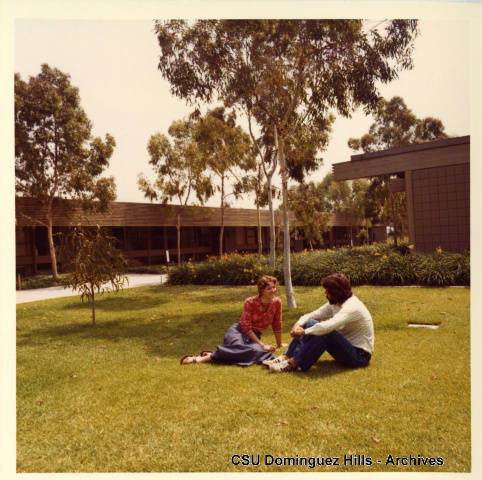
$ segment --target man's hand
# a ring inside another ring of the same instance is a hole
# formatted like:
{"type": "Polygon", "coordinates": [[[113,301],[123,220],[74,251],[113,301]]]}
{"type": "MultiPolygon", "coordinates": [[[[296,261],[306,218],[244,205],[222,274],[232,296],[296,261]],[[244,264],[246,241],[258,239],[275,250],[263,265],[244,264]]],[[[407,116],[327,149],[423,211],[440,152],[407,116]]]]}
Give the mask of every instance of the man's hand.
{"type": "Polygon", "coordinates": [[[273,345],[269,344],[263,344],[262,346],[263,350],[270,352],[274,352],[276,349],[277,348],[273,345]]]}
{"type": "Polygon", "coordinates": [[[305,331],[304,328],[298,325],[296,325],[291,329],[290,334],[292,338],[299,338],[304,336],[305,335],[305,331]]]}

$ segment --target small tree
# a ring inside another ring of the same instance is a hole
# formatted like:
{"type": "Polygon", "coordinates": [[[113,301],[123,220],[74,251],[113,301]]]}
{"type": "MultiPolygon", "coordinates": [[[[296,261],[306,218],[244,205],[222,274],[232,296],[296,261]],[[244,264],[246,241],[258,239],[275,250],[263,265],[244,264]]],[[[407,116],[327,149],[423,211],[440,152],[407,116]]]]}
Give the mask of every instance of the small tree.
{"type": "Polygon", "coordinates": [[[213,194],[213,188],[209,176],[205,175],[206,163],[202,157],[194,137],[193,125],[192,121],[185,121],[181,120],[172,122],[167,133],[172,137],[172,142],[163,134],[157,133],[150,138],[147,148],[150,156],[149,162],[152,166],[157,176],[156,181],[152,184],[140,173],[137,185],[151,201],[159,199],[163,205],[173,199],[177,200],[179,207],[177,211],[177,256],[178,264],[181,264],[181,217],[188,204],[193,192],[202,206],[213,194]]]}
{"type": "Polygon", "coordinates": [[[116,239],[108,235],[98,226],[95,231],[79,228],[75,228],[66,247],[71,260],[70,265],[71,270],[64,281],[65,286],[69,286],[80,293],[81,300],[87,299],[91,302],[92,310],[92,325],[96,326],[95,309],[95,293],[101,294],[110,288],[117,292],[128,280],[125,274],[126,263],[121,253],[115,246],[116,239]]]}

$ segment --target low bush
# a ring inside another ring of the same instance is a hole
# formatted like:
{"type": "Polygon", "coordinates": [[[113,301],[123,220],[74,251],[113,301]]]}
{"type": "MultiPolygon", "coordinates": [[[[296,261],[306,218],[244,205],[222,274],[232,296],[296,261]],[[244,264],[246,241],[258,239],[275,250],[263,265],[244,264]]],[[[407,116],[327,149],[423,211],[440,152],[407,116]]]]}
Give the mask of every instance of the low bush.
{"type": "MultiPolygon", "coordinates": [[[[470,285],[470,254],[459,254],[445,253],[440,250],[432,254],[411,253],[411,246],[406,244],[393,245],[384,243],[360,247],[322,250],[310,252],[306,251],[292,254],[291,261],[292,284],[300,286],[311,286],[320,285],[322,278],[335,272],[345,273],[353,285],[403,285],[448,286],[455,285],[466,286],[470,285]]],[[[268,258],[263,256],[258,263],[257,255],[242,255],[235,253],[218,258],[213,256],[200,263],[187,263],[169,268],[169,282],[174,285],[186,284],[227,285],[241,285],[254,284],[260,276],[264,274],[275,276],[284,284],[282,258],[278,256],[275,268],[269,268],[268,258]]]]}
{"type": "MultiPolygon", "coordinates": [[[[37,275],[21,278],[21,290],[35,289],[40,288],[46,288],[56,286],[63,286],[66,274],[59,274],[59,281],[54,280],[51,274],[43,274],[41,275],[37,275]]],[[[164,265],[153,265],[149,266],[134,266],[126,268],[128,273],[139,273],[160,274],[164,274],[168,273],[168,267],[164,265]]],[[[19,290],[18,279],[16,279],[16,289],[19,290]]]]}
{"type": "Polygon", "coordinates": [[[141,265],[143,266],[128,266],[127,268],[127,272],[130,273],[141,273],[158,274],[162,274],[167,273],[168,269],[169,268],[165,265],[153,265],[147,266],[141,265]]]}
{"type": "MultiPolygon", "coordinates": [[[[60,286],[64,284],[62,280],[65,276],[65,274],[59,274],[59,281],[54,280],[51,274],[44,274],[42,275],[38,275],[27,277],[21,277],[21,290],[33,289],[40,288],[46,288],[56,286],[60,286]]],[[[16,289],[19,290],[18,278],[16,284],[16,289]]]]}

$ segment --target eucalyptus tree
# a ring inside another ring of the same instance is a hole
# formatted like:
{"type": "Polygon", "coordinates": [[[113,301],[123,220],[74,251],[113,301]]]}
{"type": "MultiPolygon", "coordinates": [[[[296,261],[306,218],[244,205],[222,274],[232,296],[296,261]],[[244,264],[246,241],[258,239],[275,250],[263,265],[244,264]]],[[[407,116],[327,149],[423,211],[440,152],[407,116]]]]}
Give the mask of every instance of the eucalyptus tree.
{"type": "Polygon", "coordinates": [[[330,227],[331,211],[327,196],[327,190],[320,181],[320,183],[309,182],[307,183],[301,183],[290,189],[290,207],[295,215],[296,221],[296,225],[302,229],[304,238],[309,244],[312,251],[314,243],[323,244],[323,233],[328,231],[330,227]]]}
{"type": "Polygon", "coordinates": [[[249,110],[264,129],[272,129],[282,182],[284,234],[284,277],[289,307],[296,307],[291,279],[289,225],[288,218],[288,170],[286,159],[287,140],[294,126],[300,123],[311,131],[326,132],[331,124],[331,109],[347,117],[355,107],[364,106],[367,110],[376,106],[378,97],[377,82],[388,82],[396,78],[400,69],[411,68],[413,41],[417,33],[417,20],[394,20],[383,22],[369,30],[362,20],[201,20],[193,22],[174,20],[155,22],[156,33],[161,51],[159,68],[163,76],[170,82],[172,93],[193,102],[208,102],[219,99],[229,105],[249,110]]]}
{"type": "Polygon", "coordinates": [[[252,170],[256,167],[249,136],[240,126],[236,125],[236,115],[234,111],[228,112],[222,106],[209,111],[203,116],[198,117],[194,128],[196,141],[204,163],[218,180],[215,187],[220,195],[221,224],[219,235],[219,257],[223,254],[224,219],[228,196],[232,194],[239,194],[239,190],[235,188],[232,192],[228,193],[227,186],[230,179],[241,183],[241,172],[246,172],[252,170]]]}
{"type": "Polygon", "coordinates": [[[365,210],[365,198],[367,194],[369,183],[366,179],[359,179],[351,181],[334,181],[329,184],[328,191],[328,200],[331,205],[332,212],[341,214],[349,222],[350,240],[350,246],[353,246],[353,226],[359,225],[366,219],[365,210]]]}
{"type": "Polygon", "coordinates": [[[388,101],[382,97],[378,102],[376,108],[372,114],[374,121],[369,128],[368,133],[359,138],[350,138],[347,145],[355,151],[361,150],[365,153],[400,147],[413,144],[417,144],[449,137],[445,132],[445,127],[440,119],[432,117],[418,118],[407,106],[402,97],[396,96],[388,101]]]}
{"type": "MultiPolygon", "coordinates": [[[[261,171],[261,167],[266,179],[266,183],[267,201],[269,210],[270,230],[269,266],[274,269],[276,254],[276,244],[275,225],[273,201],[273,189],[272,185],[273,179],[277,166],[277,156],[274,147],[274,141],[270,129],[259,138],[256,138],[253,132],[251,111],[248,109],[246,112],[247,116],[250,136],[255,149],[259,164],[258,172],[260,177],[261,171]]],[[[259,192],[260,192],[261,178],[256,183],[259,192]]],[[[260,239],[260,232],[258,236],[260,239]]]]}
{"type": "Polygon", "coordinates": [[[71,85],[70,75],[43,63],[40,73],[26,82],[22,80],[20,74],[16,73],[14,82],[15,98],[15,156],[16,194],[37,199],[46,211],[46,217],[42,220],[36,219],[37,224],[47,227],[48,241],[54,279],[58,280],[57,258],[54,244],[52,222],[54,198],[76,199],[85,210],[107,211],[110,201],[115,200],[115,185],[113,177],[99,177],[108,166],[115,147],[115,139],[109,134],[105,134],[105,140],[91,135],[92,125],[81,106],[78,88],[71,85]]]}
{"type": "Polygon", "coordinates": [[[253,193],[255,197],[254,201],[257,212],[257,238],[258,262],[262,261],[261,260],[263,248],[261,220],[261,214],[260,209],[263,205],[262,194],[263,186],[262,167],[261,163],[258,163],[256,173],[245,175],[235,183],[233,192],[236,198],[246,193],[253,193]]]}
{"type": "MultiPolygon", "coordinates": [[[[370,126],[368,132],[359,138],[350,138],[347,145],[355,151],[361,151],[367,153],[448,138],[443,122],[439,119],[432,117],[418,118],[407,106],[402,97],[394,96],[390,101],[381,98],[372,114],[374,121],[370,126]]],[[[371,221],[375,223],[382,222],[390,222],[394,230],[394,240],[396,245],[399,234],[403,235],[406,228],[406,196],[404,192],[391,193],[388,186],[390,176],[381,176],[371,179],[367,199],[366,212],[371,221]]]]}
{"type": "Polygon", "coordinates": [[[200,204],[204,204],[214,193],[210,178],[206,173],[206,165],[195,139],[194,125],[192,120],[180,120],[172,122],[167,132],[173,140],[160,133],[156,133],[149,138],[147,149],[150,157],[149,161],[156,175],[155,181],[151,182],[141,173],[138,179],[138,186],[151,201],[158,200],[163,204],[176,200],[179,206],[177,210],[177,262],[181,264],[181,218],[184,211],[187,207],[193,193],[200,204]]]}

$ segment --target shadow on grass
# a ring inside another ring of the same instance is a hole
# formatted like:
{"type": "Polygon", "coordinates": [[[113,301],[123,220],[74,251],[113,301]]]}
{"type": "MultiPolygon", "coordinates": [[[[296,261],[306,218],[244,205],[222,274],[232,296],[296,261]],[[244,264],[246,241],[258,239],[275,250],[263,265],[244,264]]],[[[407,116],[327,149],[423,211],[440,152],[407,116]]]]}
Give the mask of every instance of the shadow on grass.
{"type": "Polygon", "coordinates": [[[322,356],[327,357],[320,360],[308,370],[304,372],[297,372],[300,378],[304,378],[310,380],[314,379],[318,379],[321,377],[329,377],[340,374],[346,374],[357,369],[350,368],[343,365],[337,362],[326,353],[322,356]]]}
{"type": "MultiPolygon", "coordinates": [[[[95,300],[95,309],[102,311],[116,311],[137,310],[153,308],[169,302],[169,298],[153,298],[144,294],[143,296],[129,297],[118,297],[112,296],[108,298],[104,298],[100,297],[95,300]]],[[[63,307],[64,310],[80,310],[91,310],[91,304],[89,300],[85,299],[82,303],[79,298],[79,303],[74,304],[74,302],[63,307]]]]}
{"type": "MultiPolygon", "coordinates": [[[[328,355],[327,360],[320,360],[307,371],[300,371],[289,373],[289,375],[294,375],[301,381],[308,380],[306,381],[317,380],[321,377],[326,378],[336,375],[340,375],[347,374],[355,369],[346,367],[332,359],[330,360],[328,355]]],[[[213,363],[208,365],[213,368],[222,367],[230,364],[218,363],[213,363]]],[[[266,373],[273,375],[284,375],[270,373],[268,369],[266,369],[266,373]]],[[[231,366],[236,367],[236,364],[231,366]]],[[[246,366],[241,368],[247,368],[246,366]]]]}
{"type": "Polygon", "coordinates": [[[192,293],[197,303],[208,304],[231,303],[237,308],[241,308],[247,298],[257,295],[257,289],[252,286],[223,286],[222,290],[220,290],[219,286],[211,285],[204,285],[200,286],[196,285],[187,285],[180,292],[184,299],[190,297],[188,296],[192,293]],[[200,292],[199,288],[203,288],[200,292]]]}
{"type": "MultiPolygon", "coordinates": [[[[19,334],[17,346],[34,346],[44,341],[55,339],[74,345],[90,340],[117,343],[122,342],[133,348],[141,347],[150,355],[162,357],[183,356],[187,350],[195,352],[207,349],[213,350],[218,344],[222,343],[224,334],[228,327],[240,319],[238,309],[228,311],[197,315],[179,315],[166,318],[143,319],[141,324],[136,316],[122,319],[107,320],[97,317],[97,324],[94,328],[91,323],[91,316],[84,324],[72,323],[34,329],[25,334],[19,334]]],[[[90,308],[82,305],[81,308],[90,308]]]]}

